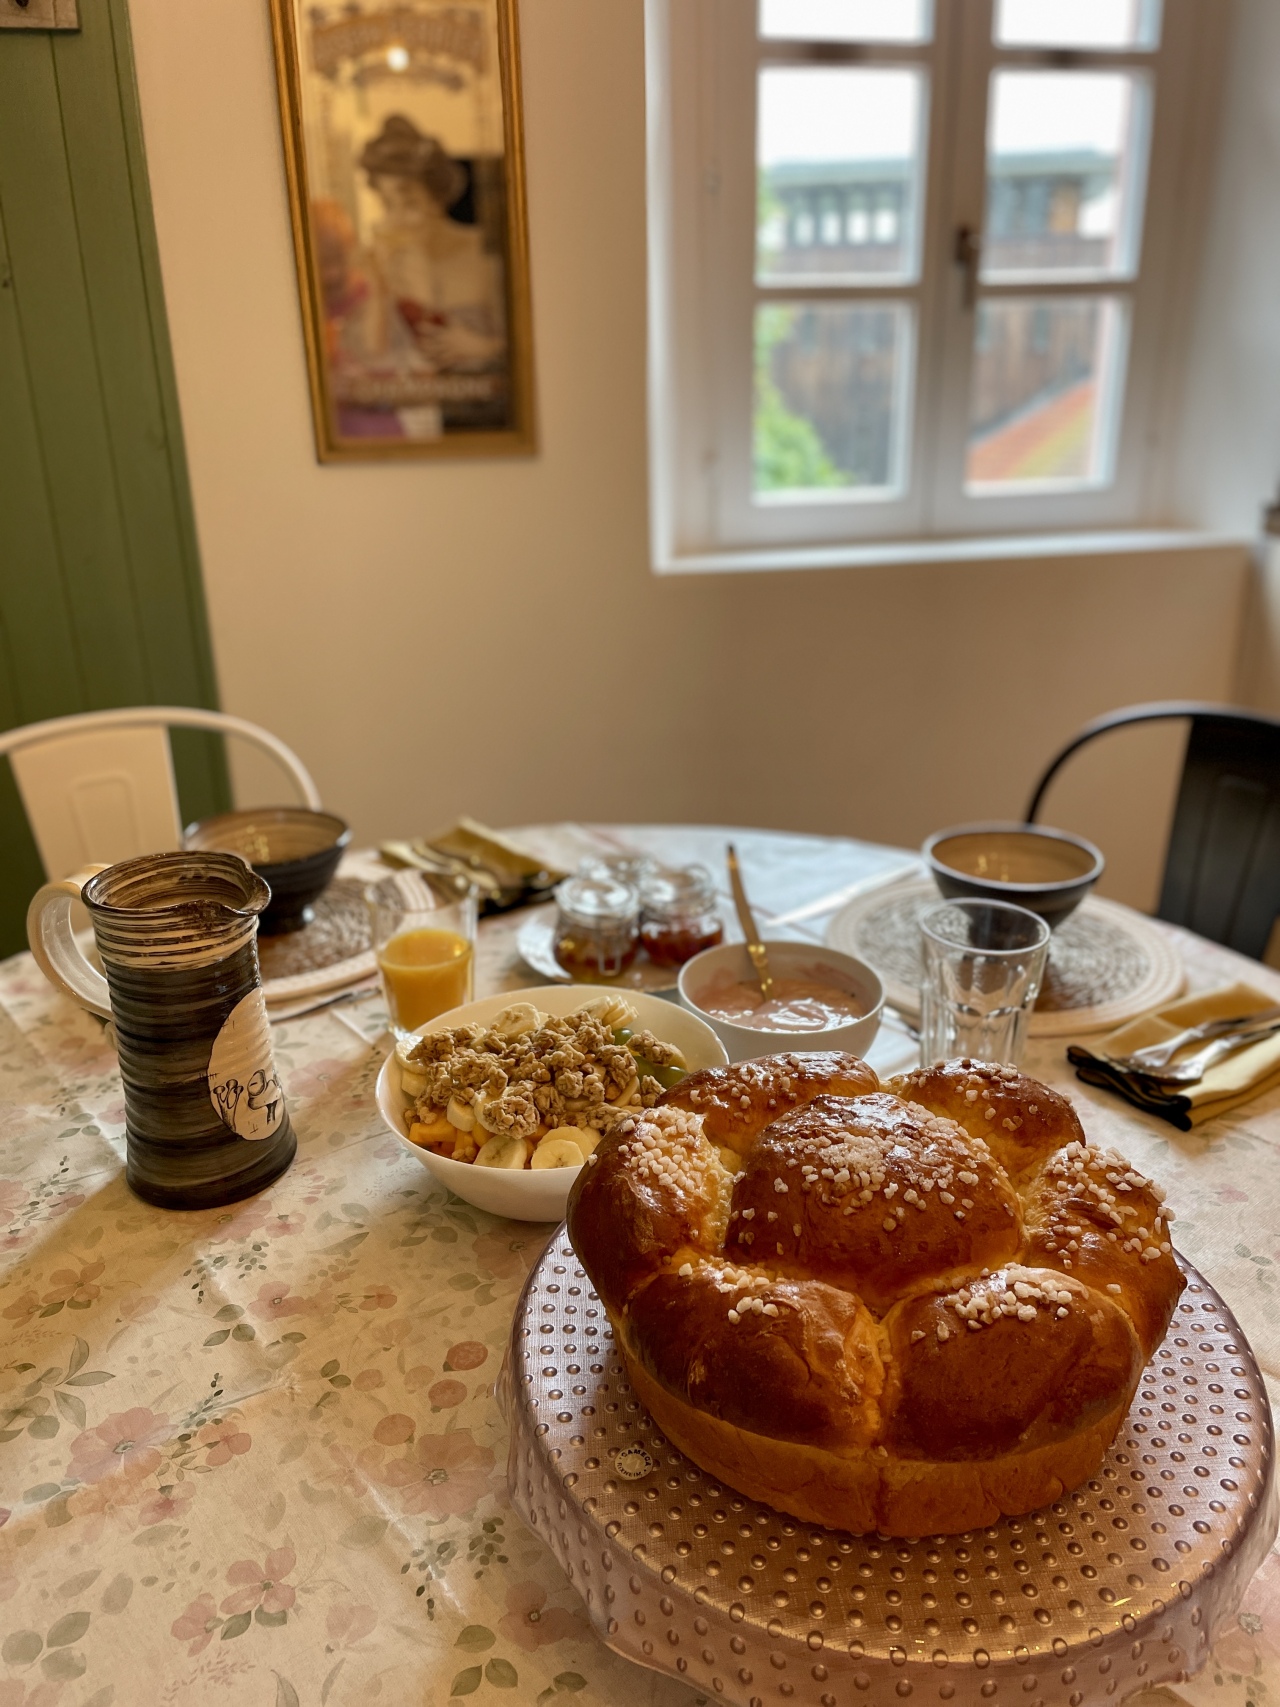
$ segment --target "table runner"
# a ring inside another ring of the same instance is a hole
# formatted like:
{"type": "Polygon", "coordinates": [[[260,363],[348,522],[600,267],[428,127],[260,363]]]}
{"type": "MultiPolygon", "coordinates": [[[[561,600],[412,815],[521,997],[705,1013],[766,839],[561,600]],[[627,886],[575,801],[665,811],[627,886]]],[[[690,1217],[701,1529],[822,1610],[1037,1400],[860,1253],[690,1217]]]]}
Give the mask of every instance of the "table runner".
{"type": "MultiPolygon", "coordinates": [[[[133,1703],[317,1704],[575,1701],[585,1707],[689,1707],[701,1698],[685,1686],[617,1659],[595,1639],[555,1561],[511,1513],[505,1490],[506,1432],[492,1394],[519,1286],[551,1229],[496,1220],[446,1195],[381,1127],[372,1099],[382,1015],[376,1002],[314,1014],[274,1028],[275,1049],[300,1141],[295,1166],[263,1196],[219,1210],[180,1215],[143,1205],[123,1185],[123,1104],[116,1063],[101,1025],[52,992],[25,954],[0,965],[0,1707],[132,1707],[133,1703]]],[[[1158,1175],[1179,1212],[1178,1241],[1236,1311],[1273,1386],[1279,1374],[1280,1094],[1183,1136],[1076,1084],[1057,1042],[1034,1049],[1028,1069],[1072,1091],[1091,1134],[1158,1175]]],[[[1273,1553],[1203,1675],[1176,1692],[1194,1707],[1266,1707],[1280,1696],[1280,1559],[1273,1553]]],[[[899,856],[849,841],[760,835],[750,844],[771,873],[768,912],[801,905],[899,856]]],[[[531,981],[511,949],[518,918],[486,925],[478,965],[481,994],[531,981]]],[[[1194,988],[1240,976],[1239,957],[1175,931],[1194,988]]],[[[719,831],[644,831],[646,846],[675,858],[710,844],[719,831]]]]}

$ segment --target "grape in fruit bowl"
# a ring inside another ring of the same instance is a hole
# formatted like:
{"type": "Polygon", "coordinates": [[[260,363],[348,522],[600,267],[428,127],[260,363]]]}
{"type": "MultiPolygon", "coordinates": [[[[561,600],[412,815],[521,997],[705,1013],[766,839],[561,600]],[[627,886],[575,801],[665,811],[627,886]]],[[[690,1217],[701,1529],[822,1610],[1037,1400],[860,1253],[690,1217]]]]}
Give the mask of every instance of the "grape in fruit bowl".
{"type": "Polygon", "coordinates": [[[377,1103],[391,1131],[448,1188],[478,1207],[515,1219],[546,1221],[562,1217],[570,1185],[604,1133],[652,1103],[687,1072],[725,1062],[724,1050],[711,1028],[673,1004],[637,991],[620,995],[589,986],[550,986],[516,991],[464,1005],[429,1022],[399,1044],[384,1063],[377,1084],[377,1103]]]}

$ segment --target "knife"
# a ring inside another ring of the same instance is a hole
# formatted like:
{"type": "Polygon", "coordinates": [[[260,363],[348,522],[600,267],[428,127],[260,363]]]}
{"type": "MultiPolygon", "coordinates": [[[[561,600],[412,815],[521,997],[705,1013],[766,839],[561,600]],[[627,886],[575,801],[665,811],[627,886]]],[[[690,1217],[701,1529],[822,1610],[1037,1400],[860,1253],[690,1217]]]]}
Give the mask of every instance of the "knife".
{"type": "Polygon", "coordinates": [[[761,938],[743,883],[734,844],[727,844],[727,861],[730,884],[739,922],[744,934],[747,951],[752,961],[764,1000],[770,1000],[773,994],[773,981],[770,972],[766,948],[761,938]]]}

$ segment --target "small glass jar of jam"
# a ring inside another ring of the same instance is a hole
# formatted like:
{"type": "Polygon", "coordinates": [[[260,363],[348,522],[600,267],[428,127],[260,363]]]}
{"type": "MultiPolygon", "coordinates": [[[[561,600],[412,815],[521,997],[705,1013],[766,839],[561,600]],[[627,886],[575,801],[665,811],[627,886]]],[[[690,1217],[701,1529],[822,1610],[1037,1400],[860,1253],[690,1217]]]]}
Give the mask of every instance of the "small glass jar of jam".
{"type": "Polygon", "coordinates": [[[638,951],[639,899],[637,889],[602,872],[582,872],[563,881],[554,892],[558,909],[554,932],[554,953],[558,964],[575,978],[591,981],[616,977],[632,964],[638,951]]]}
{"type": "Polygon", "coordinates": [[[721,943],[724,929],[717,910],[712,878],[706,868],[697,865],[679,870],[659,870],[642,883],[640,893],[642,908],[641,941],[651,961],[662,967],[680,966],[703,950],[721,943]]]}

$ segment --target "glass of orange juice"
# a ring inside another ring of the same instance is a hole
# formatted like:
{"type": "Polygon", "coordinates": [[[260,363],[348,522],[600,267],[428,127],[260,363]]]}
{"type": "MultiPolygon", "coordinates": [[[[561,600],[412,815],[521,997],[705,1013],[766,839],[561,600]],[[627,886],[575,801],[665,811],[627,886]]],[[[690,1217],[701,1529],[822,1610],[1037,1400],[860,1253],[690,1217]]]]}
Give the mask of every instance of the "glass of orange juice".
{"type": "Polygon", "coordinates": [[[473,998],[477,907],[475,890],[461,891],[448,880],[415,870],[405,870],[369,886],[365,893],[371,916],[373,943],[393,1033],[403,1037],[447,1011],[469,1002],[473,998]]]}

